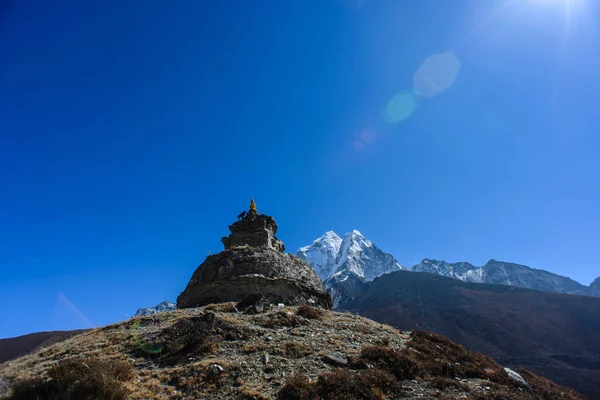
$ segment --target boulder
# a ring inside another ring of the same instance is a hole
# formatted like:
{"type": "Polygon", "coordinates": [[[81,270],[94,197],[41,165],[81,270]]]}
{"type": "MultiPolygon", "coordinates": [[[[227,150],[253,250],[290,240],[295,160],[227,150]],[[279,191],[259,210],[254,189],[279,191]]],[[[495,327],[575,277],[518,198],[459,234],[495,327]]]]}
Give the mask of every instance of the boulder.
{"type": "Polygon", "coordinates": [[[529,383],[518,373],[510,368],[504,367],[504,370],[507,372],[509,379],[513,381],[517,386],[526,388],[530,390],[531,390],[531,387],[529,383]]]}

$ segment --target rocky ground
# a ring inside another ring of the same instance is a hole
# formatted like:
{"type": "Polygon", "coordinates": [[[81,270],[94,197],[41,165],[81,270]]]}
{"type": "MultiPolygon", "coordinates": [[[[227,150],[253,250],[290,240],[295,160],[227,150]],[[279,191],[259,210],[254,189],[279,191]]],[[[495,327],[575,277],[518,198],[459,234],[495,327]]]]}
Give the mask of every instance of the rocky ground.
{"type": "Polygon", "coordinates": [[[239,313],[232,302],[135,318],[78,335],[64,342],[40,349],[35,353],[0,365],[0,398],[26,399],[47,398],[99,399],[103,398],[124,399],[336,399],[580,399],[579,395],[523,370],[517,370],[525,380],[514,374],[509,375],[501,366],[488,357],[467,351],[442,336],[420,331],[404,332],[349,313],[339,313],[307,307],[271,307],[258,314],[239,313]]]}

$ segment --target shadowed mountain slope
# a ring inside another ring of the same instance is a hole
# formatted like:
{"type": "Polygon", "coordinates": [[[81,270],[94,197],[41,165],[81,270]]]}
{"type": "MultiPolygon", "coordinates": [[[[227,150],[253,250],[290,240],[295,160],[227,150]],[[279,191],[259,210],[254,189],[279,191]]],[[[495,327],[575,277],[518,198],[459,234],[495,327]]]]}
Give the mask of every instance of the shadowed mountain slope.
{"type": "Polygon", "coordinates": [[[344,289],[344,282],[336,282],[330,291],[343,293],[351,291],[352,297],[338,300],[338,309],[353,311],[379,322],[395,326],[402,330],[420,329],[436,332],[444,335],[474,351],[479,351],[503,361],[509,366],[523,365],[561,384],[574,387],[581,392],[594,395],[600,398],[600,298],[551,293],[500,285],[467,283],[433,274],[399,271],[378,278],[371,282],[353,282],[350,289],[344,289]]]}

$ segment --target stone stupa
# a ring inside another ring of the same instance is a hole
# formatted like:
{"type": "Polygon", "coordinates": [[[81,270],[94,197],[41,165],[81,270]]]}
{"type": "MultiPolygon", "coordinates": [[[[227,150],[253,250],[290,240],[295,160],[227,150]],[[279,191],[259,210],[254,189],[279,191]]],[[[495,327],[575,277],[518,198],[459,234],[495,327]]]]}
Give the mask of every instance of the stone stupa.
{"type": "Polygon", "coordinates": [[[292,255],[284,252],[284,245],[275,235],[278,229],[275,220],[271,217],[258,212],[253,198],[249,210],[239,215],[238,221],[229,226],[230,236],[222,238],[225,249],[219,253],[208,257],[196,270],[186,288],[177,298],[177,308],[192,308],[209,304],[235,301],[244,304],[251,304],[258,299],[264,299],[271,303],[283,303],[287,305],[300,305],[306,303],[327,309],[332,309],[332,297],[326,292],[318,275],[307,263],[292,255]]]}

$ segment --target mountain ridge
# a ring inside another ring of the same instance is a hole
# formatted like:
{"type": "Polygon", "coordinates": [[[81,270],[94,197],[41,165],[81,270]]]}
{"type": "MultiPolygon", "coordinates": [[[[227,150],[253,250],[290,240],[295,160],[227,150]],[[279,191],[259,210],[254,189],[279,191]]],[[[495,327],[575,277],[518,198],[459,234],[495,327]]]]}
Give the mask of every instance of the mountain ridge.
{"type": "Polygon", "coordinates": [[[392,255],[381,250],[371,241],[367,239],[357,229],[345,234],[343,240],[333,231],[329,231],[309,245],[302,247],[297,251],[296,256],[309,264],[317,273],[323,282],[335,276],[343,278],[351,274],[355,275],[368,281],[386,273],[405,269],[392,255]]]}
{"type": "Polygon", "coordinates": [[[600,338],[597,334],[600,329],[600,298],[542,291],[506,285],[467,282],[429,273],[417,273],[409,271],[399,271],[381,276],[370,282],[352,282],[352,287],[345,287],[347,281],[333,283],[333,292],[346,294],[337,299],[337,310],[351,312],[405,330],[421,329],[442,334],[471,350],[488,354],[508,366],[523,365],[535,372],[561,384],[571,386],[582,392],[600,398],[600,338]]]}
{"type": "Polygon", "coordinates": [[[295,254],[309,264],[316,271],[328,290],[335,287],[349,275],[354,275],[369,282],[382,275],[399,270],[431,273],[460,280],[465,282],[499,284],[551,292],[600,297],[600,276],[590,286],[586,286],[570,278],[549,271],[511,262],[497,260],[492,258],[482,266],[477,266],[465,261],[451,263],[441,260],[426,258],[409,268],[403,267],[391,254],[383,252],[371,241],[366,239],[357,229],[345,234],[343,239],[333,231],[328,231],[310,245],[301,247],[295,254]]]}
{"type": "Polygon", "coordinates": [[[538,269],[520,264],[492,259],[482,266],[475,266],[467,262],[448,263],[444,261],[425,258],[421,263],[415,265],[410,269],[415,272],[427,272],[461,280],[465,282],[499,284],[532,289],[551,292],[580,295],[594,296],[592,288],[581,284],[570,278],[542,269],[538,269]]]}

